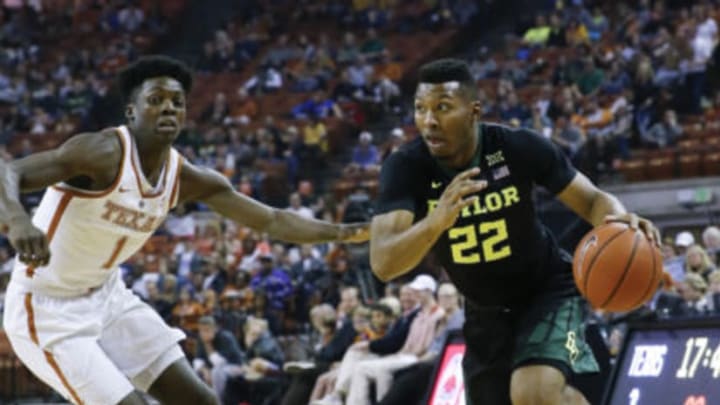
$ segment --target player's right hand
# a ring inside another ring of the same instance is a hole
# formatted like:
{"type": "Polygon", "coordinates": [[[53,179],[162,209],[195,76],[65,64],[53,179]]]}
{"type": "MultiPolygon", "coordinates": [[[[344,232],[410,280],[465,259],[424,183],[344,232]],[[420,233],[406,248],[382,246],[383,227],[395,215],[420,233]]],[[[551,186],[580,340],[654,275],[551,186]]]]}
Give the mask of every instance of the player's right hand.
{"type": "Polygon", "coordinates": [[[48,241],[46,235],[34,225],[29,217],[26,217],[12,221],[8,224],[9,228],[8,237],[10,242],[17,252],[19,260],[27,265],[37,267],[47,265],[50,259],[50,254],[48,241]]]}
{"type": "Polygon", "coordinates": [[[473,180],[472,178],[476,176],[480,173],[480,169],[475,167],[458,174],[446,188],[442,194],[436,207],[431,214],[443,229],[448,229],[454,225],[462,209],[473,204],[477,197],[473,195],[487,187],[487,181],[483,180],[473,180]]]}

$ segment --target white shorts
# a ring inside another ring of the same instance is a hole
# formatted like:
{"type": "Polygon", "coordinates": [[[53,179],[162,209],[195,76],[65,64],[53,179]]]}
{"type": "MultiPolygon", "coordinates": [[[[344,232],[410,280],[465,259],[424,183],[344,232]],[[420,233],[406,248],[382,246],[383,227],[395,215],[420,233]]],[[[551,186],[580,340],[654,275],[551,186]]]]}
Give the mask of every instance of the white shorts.
{"type": "Polygon", "coordinates": [[[10,282],[5,300],[4,325],[14,352],[33,373],[74,404],[95,405],[115,405],[136,389],[146,391],[167,367],[184,356],[177,342],[185,338],[184,333],[167,325],[154,310],[125,287],[118,275],[97,290],[87,296],[71,298],[55,298],[32,293],[16,283],[10,282]]]}

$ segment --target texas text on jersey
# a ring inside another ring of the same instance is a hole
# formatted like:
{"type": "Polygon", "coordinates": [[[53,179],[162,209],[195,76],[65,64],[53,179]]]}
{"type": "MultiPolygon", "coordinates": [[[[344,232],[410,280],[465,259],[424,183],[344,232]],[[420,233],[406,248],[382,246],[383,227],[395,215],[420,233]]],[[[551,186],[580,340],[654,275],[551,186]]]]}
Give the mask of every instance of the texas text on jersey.
{"type": "Polygon", "coordinates": [[[157,185],[150,184],[141,171],[134,140],[125,126],[115,129],[123,150],[120,168],[115,181],[106,191],[92,192],[61,183],[48,188],[33,218],[33,223],[47,233],[52,253],[50,261],[46,267],[34,268],[16,260],[13,280],[25,286],[31,291],[64,297],[81,296],[104,284],[111,277],[116,276],[117,265],[126,260],[146,242],[163,222],[168,212],[177,202],[180,171],[183,158],[172,148],[157,185]]]}

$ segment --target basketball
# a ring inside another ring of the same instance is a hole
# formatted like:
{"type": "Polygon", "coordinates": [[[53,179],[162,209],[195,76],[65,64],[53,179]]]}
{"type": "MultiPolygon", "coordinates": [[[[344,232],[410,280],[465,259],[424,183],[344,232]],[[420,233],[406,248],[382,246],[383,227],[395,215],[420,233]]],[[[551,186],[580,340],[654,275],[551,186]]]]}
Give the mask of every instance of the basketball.
{"type": "Polygon", "coordinates": [[[652,298],[658,287],[663,275],[662,257],[659,249],[648,240],[641,230],[633,230],[627,224],[613,222],[596,227],[583,238],[576,249],[573,262],[573,273],[575,282],[580,292],[591,304],[594,308],[614,312],[630,311],[642,305],[652,298]]]}

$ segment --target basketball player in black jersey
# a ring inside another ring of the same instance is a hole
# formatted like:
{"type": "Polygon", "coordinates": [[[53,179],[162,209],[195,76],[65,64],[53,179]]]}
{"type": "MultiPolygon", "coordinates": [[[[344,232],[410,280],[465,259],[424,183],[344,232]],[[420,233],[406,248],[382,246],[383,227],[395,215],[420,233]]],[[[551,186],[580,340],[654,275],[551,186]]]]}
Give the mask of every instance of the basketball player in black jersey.
{"type": "Polygon", "coordinates": [[[538,184],[556,195],[562,202],[594,226],[613,220],[622,221],[642,230],[651,241],[660,241],[657,231],[649,221],[628,213],[616,198],[596,188],[586,177],[575,170],[557,147],[535,132],[479,122],[480,106],[476,94],[476,86],[466,64],[460,60],[442,59],[421,67],[415,98],[415,123],[422,136],[391,155],[382,167],[377,215],[371,225],[371,264],[376,275],[383,280],[390,280],[412,270],[430,249],[434,250],[454,283],[467,299],[465,334],[468,349],[463,363],[467,399],[472,405],[587,404],[585,397],[567,382],[573,374],[597,371],[598,367],[590,349],[584,340],[583,325],[586,309],[574,286],[570,255],[560,249],[550,232],[539,221],[532,202],[532,189],[538,184]]]}

